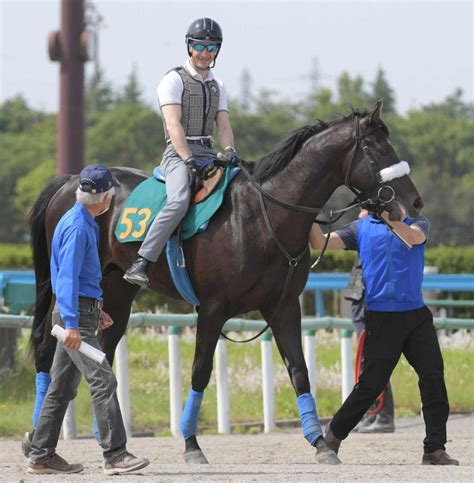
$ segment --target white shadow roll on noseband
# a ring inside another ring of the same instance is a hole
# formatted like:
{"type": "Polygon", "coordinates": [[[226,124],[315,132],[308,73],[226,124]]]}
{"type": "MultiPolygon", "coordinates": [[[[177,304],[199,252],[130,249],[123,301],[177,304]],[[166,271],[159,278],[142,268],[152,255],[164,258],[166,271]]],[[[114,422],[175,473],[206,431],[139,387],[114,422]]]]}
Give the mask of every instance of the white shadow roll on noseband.
{"type": "Polygon", "coordinates": [[[404,161],[401,161],[398,163],[383,169],[379,171],[378,176],[380,182],[387,182],[397,178],[399,178],[410,173],[410,168],[408,162],[404,161]]]}

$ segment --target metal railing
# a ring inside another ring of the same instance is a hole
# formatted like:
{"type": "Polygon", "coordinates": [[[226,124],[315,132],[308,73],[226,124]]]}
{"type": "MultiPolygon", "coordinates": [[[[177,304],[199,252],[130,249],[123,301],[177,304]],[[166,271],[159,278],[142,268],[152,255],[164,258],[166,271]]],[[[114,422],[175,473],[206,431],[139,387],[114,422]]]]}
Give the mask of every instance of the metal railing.
{"type": "MultiPolygon", "coordinates": [[[[137,313],[131,315],[128,327],[168,327],[169,388],[170,392],[170,428],[173,435],[179,435],[179,424],[182,408],[182,387],[180,345],[181,330],[185,327],[195,327],[197,320],[196,314],[179,315],[175,314],[151,314],[137,313]]],[[[340,330],[341,342],[341,398],[343,402],[351,391],[354,383],[352,361],[352,342],[353,326],[350,319],[327,317],[306,317],[302,321],[304,352],[310,382],[311,392],[316,399],[317,394],[316,365],[316,331],[322,329],[333,329],[340,330]]],[[[262,368],[262,389],[264,424],[264,432],[271,432],[275,426],[275,405],[273,371],[273,348],[271,331],[267,331],[260,339],[262,368]]],[[[230,434],[230,413],[227,359],[227,341],[221,337],[216,348],[215,358],[217,397],[217,410],[218,432],[222,434],[230,434]]],[[[118,383],[117,392],[127,434],[131,435],[131,409],[128,370],[128,354],[127,339],[124,335],[117,347],[115,358],[115,370],[118,383]]],[[[228,321],[224,327],[224,332],[235,331],[260,331],[265,325],[265,321],[241,319],[236,318],[228,321]]],[[[474,329],[474,320],[468,319],[436,318],[434,322],[436,328],[451,329],[474,329]]],[[[31,328],[32,317],[4,315],[0,313],[0,328],[31,328]]],[[[63,428],[65,438],[75,438],[75,426],[74,405],[70,404],[63,428]]]]}

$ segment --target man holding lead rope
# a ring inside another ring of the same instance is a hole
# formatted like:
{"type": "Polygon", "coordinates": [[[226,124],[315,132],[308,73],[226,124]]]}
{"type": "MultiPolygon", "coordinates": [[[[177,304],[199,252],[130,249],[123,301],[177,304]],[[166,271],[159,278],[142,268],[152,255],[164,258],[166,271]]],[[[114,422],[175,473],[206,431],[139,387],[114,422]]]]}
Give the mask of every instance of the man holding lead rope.
{"type": "MultiPolygon", "coordinates": [[[[310,236],[311,247],[321,249],[327,240],[327,249],[357,250],[362,267],[366,305],[366,337],[364,347],[365,366],[358,382],[326,428],[325,438],[328,446],[337,453],[341,443],[349,434],[384,389],[402,353],[419,376],[419,385],[426,432],[422,465],[459,465],[458,461],[450,457],[445,450],[446,436],[446,425],[449,413],[449,404],[444,378],[444,366],[431,311],[424,303],[422,292],[425,246],[429,233],[429,222],[423,215],[413,219],[403,216],[401,220],[390,221],[384,202],[376,202],[369,208],[369,216],[359,219],[328,235],[324,235],[318,225],[314,224],[310,236]]],[[[379,172],[381,183],[409,174],[408,162],[402,161],[379,172]]],[[[399,204],[401,213],[406,214],[403,206],[399,204]]],[[[385,185],[384,189],[393,190],[390,186],[385,185]]]]}

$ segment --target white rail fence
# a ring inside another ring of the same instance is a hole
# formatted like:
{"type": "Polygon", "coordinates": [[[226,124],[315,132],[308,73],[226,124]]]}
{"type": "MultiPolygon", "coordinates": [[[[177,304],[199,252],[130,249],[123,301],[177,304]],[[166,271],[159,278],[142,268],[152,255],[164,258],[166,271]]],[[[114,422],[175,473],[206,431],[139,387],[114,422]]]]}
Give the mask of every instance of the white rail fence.
{"type": "MultiPolygon", "coordinates": [[[[180,334],[183,327],[192,327],[196,325],[197,316],[193,314],[186,315],[168,314],[144,314],[138,313],[131,315],[128,327],[138,327],[163,326],[168,328],[169,387],[170,395],[170,431],[175,436],[179,435],[179,422],[182,410],[182,387],[180,345],[180,334]]],[[[322,329],[340,329],[341,341],[341,400],[345,400],[351,391],[354,384],[352,357],[352,342],[353,326],[350,319],[326,317],[302,319],[304,354],[309,376],[311,391],[315,398],[317,389],[316,372],[316,331],[322,329]]],[[[261,350],[262,391],[264,422],[264,433],[271,432],[275,427],[275,395],[273,373],[273,345],[271,332],[269,328],[260,338],[261,350]]],[[[215,356],[217,396],[217,410],[218,432],[222,434],[229,434],[231,429],[227,353],[227,341],[221,337],[217,345],[215,356]]],[[[117,393],[127,435],[131,435],[132,410],[130,400],[127,338],[125,334],[118,345],[115,354],[115,371],[118,382],[117,393]]],[[[265,325],[264,321],[240,319],[231,319],[224,325],[224,332],[237,331],[260,331],[265,325]]],[[[63,425],[63,433],[65,440],[76,437],[74,401],[69,406],[63,425]]],[[[0,327],[31,327],[32,317],[0,315],[0,327]]],[[[474,328],[474,321],[466,319],[457,319],[437,318],[434,324],[439,328],[474,328]]]]}
{"type": "MultiPolygon", "coordinates": [[[[179,335],[182,328],[196,326],[197,315],[151,314],[133,314],[130,318],[129,327],[168,326],[170,401],[170,428],[173,435],[179,435],[179,422],[182,410],[181,360],[179,346],[179,335]]],[[[354,383],[352,364],[352,325],[350,319],[326,318],[307,318],[303,319],[305,359],[310,377],[310,385],[314,396],[316,391],[316,342],[315,335],[317,330],[325,328],[341,329],[341,360],[346,361],[342,365],[342,401],[348,396],[354,383]]],[[[273,373],[273,347],[271,330],[270,329],[260,337],[261,352],[262,396],[265,434],[275,429],[275,393],[273,373]]],[[[217,399],[217,426],[219,434],[229,434],[231,429],[227,353],[227,341],[221,337],[216,347],[215,360],[217,399]]],[[[123,388],[118,395],[124,419],[130,414],[129,382],[128,377],[119,367],[127,367],[126,343],[122,344],[123,338],[116,352],[116,374],[119,388],[123,388]]],[[[224,332],[237,331],[259,331],[266,325],[263,321],[240,319],[230,319],[224,327],[224,332]]]]}

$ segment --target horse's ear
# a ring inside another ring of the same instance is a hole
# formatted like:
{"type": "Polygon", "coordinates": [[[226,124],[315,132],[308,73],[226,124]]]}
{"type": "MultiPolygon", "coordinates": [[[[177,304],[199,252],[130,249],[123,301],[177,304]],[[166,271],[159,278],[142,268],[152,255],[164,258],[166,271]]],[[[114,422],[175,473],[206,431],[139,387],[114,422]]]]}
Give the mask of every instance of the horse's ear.
{"type": "Polygon", "coordinates": [[[381,111],[383,106],[383,100],[379,99],[375,104],[373,108],[369,111],[369,123],[371,124],[379,120],[381,111]]]}

